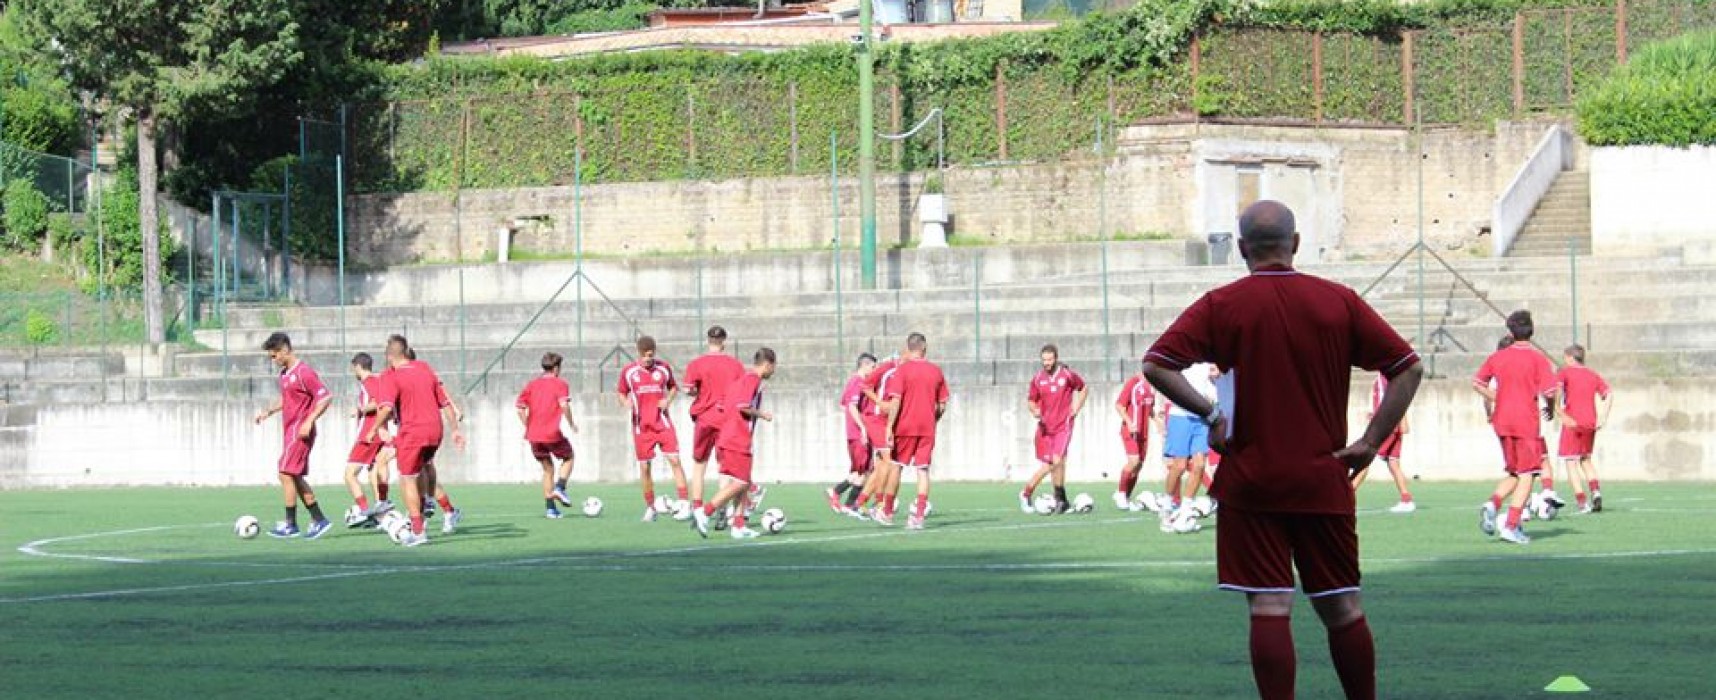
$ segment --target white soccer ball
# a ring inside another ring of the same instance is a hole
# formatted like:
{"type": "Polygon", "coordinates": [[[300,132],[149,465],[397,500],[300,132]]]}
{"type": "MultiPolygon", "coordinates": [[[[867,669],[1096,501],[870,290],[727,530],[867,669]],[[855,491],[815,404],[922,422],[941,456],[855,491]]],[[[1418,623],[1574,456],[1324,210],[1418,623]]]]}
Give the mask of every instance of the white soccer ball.
{"type": "Polygon", "coordinates": [[[1037,496],[1033,503],[1033,508],[1036,513],[1040,515],[1050,515],[1054,513],[1057,504],[1053,496],[1045,494],[1037,496]]]}
{"type": "Polygon", "coordinates": [[[594,518],[600,516],[604,507],[602,500],[596,497],[592,496],[584,501],[582,507],[583,514],[587,517],[594,518]]]}
{"type": "Polygon", "coordinates": [[[783,510],[779,508],[770,508],[764,512],[761,519],[761,523],[764,530],[770,534],[778,534],[784,531],[787,524],[787,517],[783,510]]]}
{"type": "Polygon", "coordinates": [[[1198,496],[1193,499],[1191,505],[1192,511],[1197,517],[1202,518],[1207,517],[1215,512],[1215,505],[1212,499],[1207,496],[1198,496]]]}
{"type": "Polygon", "coordinates": [[[1140,509],[1147,510],[1151,512],[1159,512],[1160,507],[1157,495],[1145,489],[1135,497],[1134,502],[1137,506],[1134,510],[1140,509]]]}
{"type": "Polygon", "coordinates": [[[657,513],[668,514],[674,512],[673,499],[665,496],[657,496],[652,503],[652,507],[657,513]]]}
{"type": "Polygon", "coordinates": [[[1558,509],[1546,498],[1539,494],[1534,494],[1531,498],[1527,510],[1534,519],[1545,521],[1553,520],[1558,513],[1558,509]]]}
{"type": "Polygon", "coordinates": [[[1197,532],[1201,530],[1201,524],[1197,517],[1192,517],[1189,513],[1176,516],[1172,524],[1172,528],[1176,534],[1188,534],[1197,532]]]}
{"type": "Polygon", "coordinates": [[[249,515],[243,515],[236,520],[234,526],[234,532],[240,539],[253,539],[260,533],[260,523],[256,517],[249,515]]]}
{"type": "Polygon", "coordinates": [[[1094,498],[1087,493],[1079,493],[1073,500],[1072,507],[1075,512],[1082,513],[1088,513],[1093,512],[1096,503],[1094,498]]]}
{"type": "Polygon", "coordinates": [[[385,532],[389,539],[396,544],[402,544],[405,537],[412,532],[411,522],[409,518],[401,515],[384,521],[383,526],[385,532]]]}

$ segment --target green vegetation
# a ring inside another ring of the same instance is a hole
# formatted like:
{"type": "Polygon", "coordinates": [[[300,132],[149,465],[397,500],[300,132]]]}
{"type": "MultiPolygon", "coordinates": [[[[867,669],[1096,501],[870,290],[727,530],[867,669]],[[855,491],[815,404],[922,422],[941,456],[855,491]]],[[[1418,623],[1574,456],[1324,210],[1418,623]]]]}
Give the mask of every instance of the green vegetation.
{"type": "Polygon", "coordinates": [[[4,191],[0,196],[0,204],[3,208],[4,240],[6,247],[16,250],[38,251],[43,236],[48,233],[51,201],[28,180],[15,180],[6,184],[4,191]]]}
{"type": "MultiPolygon", "coordinates": [[[[239,514],[256,514],[266,526],[279,517],[278,488],[0,491],[0,611],[9,633],[0,637],[10,696],[85,697],[110,694],[116,679],[89,666],[126,669],[125,694],[134,698],[234,697],[276,688],[373,687],[407,695],[517,697],[563,694],[596,697],[1046,698],[1074,694],[1087,697],[1239,698],[1254,696],[1247,658],[1244,598],[1214,590],[1214,530],[1179,537],[1158,532],[1153,520],[1113,511],[1106,496],[1113,483],[1072,485],[1099,497],[1096,513],[1048,518],[1018,513],[1014,486],[937,484],[928,529],[914,534],[830,515],[817,487],[771,486],[767,505],[786,509],[789,531],[748,543],[696,538],[682,522],[639,523],[635,485],[574,486],[574,501],[598,494],[608,506],[600,519],[543,520],[535,484],[475,487],[452,483],[452,497],[469,513],[460,532],[410,551],[387,543],[381,534],[337,528],[319,541],[237,540],[229,529],[239,514]],[[35,545],[43,553],[140,559],[152,564],[31,556],[18,551],[27,542],[73,537],[35,545]]],[[[1713,558],[1708,490],[1680,484],[1605,483],[1606,512],[1526,525],[1536,541],[1521,548],[1479,536],[1473,513],[1488,484],[1424,483],[1414,489],[1421,510],[1407,517],[1378,512],[1392,502],[1392,486],[1373,479],[1361,495],[1366,608],[1377,638],[1379,688],[1385,697],[1460,699],[1533,695],[1559,675],[1576,675],[1602,695],[1645,698],[1706,697],[1713,558]],[[1494,641],[1504,636],[1530,641],[1534,663],[1498,660],[1494,641]]],[[[1295,608],[1301,698],[1340,697],[1321,628],[1303,598],[1295,608]]],[[[324,505],[335,518],[348,502],[340,488],[325,488],[324,505]]],[[[257,482],[265,481],[272,454],[253,454],[257,482]]]]}
{"type": "Polygon", "coordinates": [[[1716,146],[1716,32],[1702,32],[1646,46],[1631,57],[1628,64],[1615,70],[1611,76],[1578,102],[1578,130],[1589,143],[1600,146],[1659,145],[1682,147],[1694,145],[1716,146]]]}

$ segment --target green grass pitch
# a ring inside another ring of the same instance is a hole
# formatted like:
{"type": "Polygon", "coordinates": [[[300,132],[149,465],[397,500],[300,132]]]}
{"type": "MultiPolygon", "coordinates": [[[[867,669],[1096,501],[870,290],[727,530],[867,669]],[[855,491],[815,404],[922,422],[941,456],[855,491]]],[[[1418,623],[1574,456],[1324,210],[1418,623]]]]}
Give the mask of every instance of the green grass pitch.
{"type": "MultiPolygon", "coordinates": [[[[1014,511],[1013,485],[942,485],[928,531],[909,533],[833,516],[809,486],[774,487],[767,502],[790,513],[789,532],[745,543],[699,538],[682,522],[641,523],[636,487],[576,488],[574,499],[599,494],[609,507],[599,519],[544,520],[534,486],[454,486],[454,497],[469,514],[463,531],[410,551],[374,532],[337,529],[320,541],[238,540],[229,525],[241,513],[276,520],[278,492],[263,488],[0,492],[0,694],[9,698],[319,696],[374,693],[399,697],[814,697],[818,698],[1081,697],[1239,698],[1251,695],[1242,597],[1213,589],[1213,531],[1175,537],[1158,532],[1154,521],[1108,508],[1109,486],[1085,485],[1100,503],[1095,514],[1039,518],[1014,511]]],[[[1479,536],[1475,514],[1486,484],[1423,484],[1416,515],[1388,515],[1389,486],[1373,481],[1361,497],[1366,603],[1379,648],[1379,681],[1385,698],[1490,698],[1535,695],[1558,675],[1576,675],[1607,697],[1711,697],[1710,650],[1716,647],[1716,493],[1703,485],[1607,484],[1608,512],[1529,525],[1535,542],[1519,548],[1479,536]]],[[[1295,616],[1301,698],[1338,697],[1321,629],[1302,601],[1295,616]]],[[[323,487],[332,515],[349,505],[340,488],[323,487]]]]}

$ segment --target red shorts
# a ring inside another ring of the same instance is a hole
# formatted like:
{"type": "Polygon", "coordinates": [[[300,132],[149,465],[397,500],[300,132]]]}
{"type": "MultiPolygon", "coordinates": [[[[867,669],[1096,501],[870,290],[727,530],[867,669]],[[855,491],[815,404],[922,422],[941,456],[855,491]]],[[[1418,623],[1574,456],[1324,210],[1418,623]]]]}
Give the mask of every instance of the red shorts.
{"type": "Polygon", "coordinates": [[[636,458],[638,462],[647,462],[652,460],[658,455],[658,447],[661,455],[676,456],[679,451],[676,432],[669,426],[661,429],[634,429],[634,442],[636,458]]]}
{"type": "Polygon", "coordinates": [[[432,445],[395,445],[396,461],[398,474],[403,477],[410,477],[417,476],[425,466],[433,464],[439,444],[432,445]]]}
{"type": "Polygon", "coordinates": [[[1381,459],[1399,459],[1401,455],[1401,451],[1403,440],[1403,435],[1399,432],[1394,432],[1382,443],[1377,452],[1377,457],[1381,459]]]}
{"type": "Polygon", "coordinates": [[[753,454],[730,450],[720,449],[717,456],[720,474],[748,483],[752,482],[753,454]]]}
{"type": "Polygon", "coordinates": [[[568,439],[562,435],[558,440],[550,442],[529,442],[533,458],[540,462],[552,458],[565,462],[573,458],[573,449],[568,439]]]}
{"type": "Polygon", "coordinates": [[[1512,475],[1533,474],[1540,472],[1545,454],[1545,441],[1539,437],[1504,437],[1498,437],[1503,451],[1505,471],[1512,475]]]}
{"type": "Polygon", "coordinates": [[[706,463],[715,451],[720,434],[719,417],[712,415],[708,421],[693,418],[694,438],[692,457],[694,462],[706,463]]]}
{"type": "Polygon", "coordinates": [[[315,442],[315,433],[306,439],[301,439],[295,436],[285,438],[283,442],[283,449],[277,467],[278,473],[293,476],[307,476],[309,472],[309,458],[315,442]]]}
{"type": "Polygon", "coordinates": [[[1122,426],[1120,433],[1120,438],[1128,458],[1141,457],[1146,454],[1149,441],[1149,430],[1142,430],[1135,432],[1128,431],[1122,426]]]}
{"type": "Polygon", "coordinates": [[[1295,586],[1294,569],[1299,573],[1304,591],[1310,598],[1355,591],[1360,587],[1359,551],[1355,517],[1351,514],[1339,515],[1249,512],[1224,505],[1221,509],[1217,535],[1217,563],[1221,589],[1255,593],[1273,592],[1292,593],[1295,586]]]}
{"type": "Polygon", "coordinates": [[[865,429],[869,446],[874,451],[886,454],[891,452],[892,444],[887,441],[887,422],[885,416],[865,416],[865,429]]]}
{"type": "Polygon", "coordinates": [[[1593,453],[1596,430],[1588,428],[1563,427],[1560,437],[1558,448],[1558,456],[1567,459],[1575,459],[1589,457],[1593,453]]]}
{"type": "Polygon", "coordinates": [[[868,474],[871,470],[873,462],[873,453],[864,439],[848,439],[848,449],[851,473],[860,474],[868,474]]]}
{"type": "Polygon", "coordinates": [[[1066,457],[1071,439],[1071,427],[1052,432],[1047,431],[1039,424],[1035,434],[1035,448],[1037,461],[1047,464],[1066,457]]]}
{"type": "Polygon", "coordinates": [[[361,465],[365,467],[373,466],[380,452],[383,448],[383,443],[377,441],[373,442],[358,442],[353,445],[348,457],[347,463],[353,465],[361,465]]]}
{"type": "Polygon", "coordinates": [[[903,466],[915,468],[928,468],[931,464],[931,459],[935,443],[935,436],[917,436],[913,437],[895,436],[893,449],[894,461],[903,466]]]}

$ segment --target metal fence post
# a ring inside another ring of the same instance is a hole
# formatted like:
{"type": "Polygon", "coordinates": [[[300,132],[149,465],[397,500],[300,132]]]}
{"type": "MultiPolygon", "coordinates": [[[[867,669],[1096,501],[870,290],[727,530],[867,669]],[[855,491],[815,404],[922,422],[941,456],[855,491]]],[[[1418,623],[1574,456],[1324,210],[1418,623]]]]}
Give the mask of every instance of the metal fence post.
{"type": "Polygon", "coordinates": [[[1100,116],[1097,120],[1096,145],[1099,171],[1099,213],[1098,222],[1100,241],[1101,286],[1103,333],[1104,365],[1115,361],[1111,336],[1109,282],[1109,234],[1107,220],[1107,163],[1104,139],[1104,122],[1100,116]]]}
{"type": "Polygon", "coordinates": [[[838,131],[831,131],[830,140],[831,168],[831,190],[833,249],[833,270],[836,312],[837,347],[842,359],[846,354],[844,342],[844,321],[841,264],[842,253],[839,221],[840,217],[838,163],[838,131]]]}
{"type": "Polygon", "coordinates": [[[1568,236],[1568,249],[1571,315],[1572,343],[1576,345],[1580,342],[1579,325],[1579,319],[1577,253],[1575,238],[1568,236]]]}

